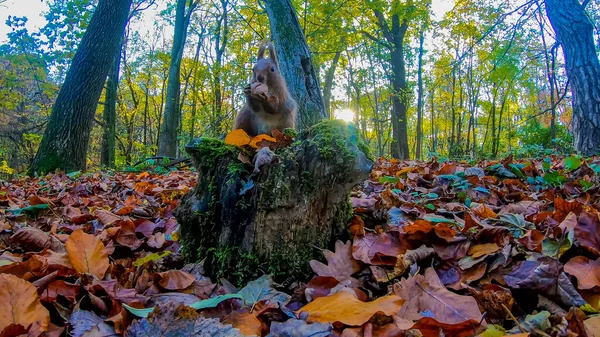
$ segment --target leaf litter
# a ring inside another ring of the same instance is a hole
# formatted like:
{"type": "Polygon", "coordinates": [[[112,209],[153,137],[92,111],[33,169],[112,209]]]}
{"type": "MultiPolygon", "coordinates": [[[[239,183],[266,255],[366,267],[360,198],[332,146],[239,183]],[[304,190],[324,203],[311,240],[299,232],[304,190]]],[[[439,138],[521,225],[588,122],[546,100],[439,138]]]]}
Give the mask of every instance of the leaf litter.
{"type": "MultiPolygon", "coordinates": [[[[156,336],[178,334],[208,336],[514,336],[600,336],[600,180],[600,160],[574,157],[525,160],[482,161],[474,165],[463,162],[377,160],[370,177],[351,192],[354,215],[347,226],[354,239],[323,248],[323,260],[309,262],[315,274],[311,280],[298,280],[291,288],[281,289],[266,275],[237,290],[225,280],[211,280],[203,275],[202,264],[183,265],[177,225],[172,213],[182,196],[196,185],[194,171],[126,173],[103,172],[73,175],[58,174],[0,183],[0,317],[0,336],[94,336],[101,335],[156,336]]],[[[252,139],[242,134],[229,140],[253,147],[275,143],[271,138],[252,139]]]]}

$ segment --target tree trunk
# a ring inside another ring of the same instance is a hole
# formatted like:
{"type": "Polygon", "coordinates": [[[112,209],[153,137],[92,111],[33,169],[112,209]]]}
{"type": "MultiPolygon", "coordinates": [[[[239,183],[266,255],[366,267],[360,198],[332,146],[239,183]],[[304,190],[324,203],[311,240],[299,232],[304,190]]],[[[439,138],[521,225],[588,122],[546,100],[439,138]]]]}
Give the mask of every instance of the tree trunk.
{"type": "Polygon", "coordinates": [[[108,76],[103,117],[104,129],[102,141],[101,158],[101,164],[106,167],[113,168],[115,167],[116,123],[116,112],[118,96],[119,75],[121,60],[121,51],[124,44],[121,44],[117,55],[109,72],[108,76]]]}
{"type": "Polygon", "coordinates": [[[208,275],[218,278],[225,277],[236,284],[242,284],[267,272],[271,274],[278,283],[287,284],[298,279],[306,279],[310,274],[309,261],[319,255],[319,250],[312,247],[326,248],[334,241],[346,235],[346,228],[351,212],[348,196],[352,187],[367,177],[373,164],[360,149],[355,128],[341,121],[325,121],[303,131],[292,147],[276,150],[277,160],[263,166],[257,174],[251,174],[238,157],[240,150],[214,139],[200,138],[186,147],[198,172],[198,184],[184,198],[174,213],[181,227],[181,241],[185,258],[191,262],[205,259],[205,269],[208,275]]]}
{"type": "Polygon", "coordinates": [[[331,101],[333,82],[335,76],[335,72],[342,52],[341,51],[337,51],[332,61],[331,65],[327,71],[325,78],[325,85],[323,89],[323,95],[326,115],[330,116],[332,115],[331,108],[331,101]]]}
{"type": "Polygon", "coordinates": [[[176,15],[174,34],[168,77],[167,92],[163,119],[160,132],[158,148],[158,156],[164,156],[175,157],[177,153],[178,124],[180,111],[179,111],[180,89],[181,81],[180,77],[182,60],[188,26],[193,8],[194,2],[190,3],[189,10],[186,15],[186,9],[188,0],[177,0],[176,15]]]}
{"type": "Polygon", "coordinates": [[[328,119],[330,115],[326,114],[323,98],[321,94],[320,85],[313,65],[312,58],[294,8],[290,0],[264,0],[270,23],[271,32],[278,55],[280,69],[286,81],[290,94],[298,104],[296,125],[299,130],[309,127],[324,119],[328,119]]]}
{"type": "Polygon", "coordinates": [[[419,43],[418,66],[418,94],[417,113],[416,150],[416,159],[421,160],[422,143],[423,133],[423,85],[422,75],[423,59],[423,54],[424,32],[420,30],[419,35],[419,43]]]}
{"type": "Polygon", "coordinates": [[[576,0],[546,0],[546,9],[547,15],[562,46],[566,62],[566,70],[572,86],[573,124],[573,129],[575,144],[575,150],[586,156],[598,155],[600,148],[600,63],[596,54],[593,35],[594,27],[586,14],[583,6],[576,0]]]}
{"type": "Polygon", "coordinates": [[[122,36],[128,19],[131,0],[100,0],[79,46],[53,108],[41,143],[30,171],[31,175],[51,172],[57,169],[68,171],[84,170],[86,166],[87,152],[95,111],[108,73],[118,54],[122,36]]]}

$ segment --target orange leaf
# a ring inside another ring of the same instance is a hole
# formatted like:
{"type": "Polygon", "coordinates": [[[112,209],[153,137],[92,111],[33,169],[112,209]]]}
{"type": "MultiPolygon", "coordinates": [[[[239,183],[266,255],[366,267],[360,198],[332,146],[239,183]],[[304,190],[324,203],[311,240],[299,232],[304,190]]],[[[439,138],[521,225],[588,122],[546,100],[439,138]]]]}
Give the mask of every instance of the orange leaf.
{"type": "Polygon", "coordinates": [[[262,324],[260,320],[254,315],[250,313],[246,310],[237,310],[228,315],[224,317],[222,323],[227,324],[231,324],[233,327],[239,329],[242,335],[249,336],[261,336],[262,324]]]}
{"type": "Polygon", "coordinates": [[[371,302],[363,302],[359,300],[353,292],[341,291],[326,297],[320,297],[300,309],[299,311],[308,313],[308,322],[316,322],[327,323],[340,322],[347,325],[354,326],[359,326],[368,321],[371,317],[377,313],[381,313],[390,316],[396,313],[405,301],[396,295],[389,295],[381,297],[371,302]]]}
{"type": "Polygon", "coordinates": [[[50,319],[48,310],[42,306],[38,296],[36,287],[30,283],[16,276],[8,274],[0,274],[0,303],[2,303],[2,310],[0,310],[0,331],[12,324],[20,325],[27,327],[37,322],[41,331],[47,331],[50,319]]]}
{"type": "Polygon", "coordinates": [[[252,139],[243,129],[237,129],[232,131],[226,136],[225,140],[225,144],[227,144],[237,146],[242,146],[249,145],[252,139]]]}
{"type": "Polygon", "coordinates": [[[127,215],[131,213],[133,211],[134,207],[130,206],[125,206],[123,207],[122,207],[115,212],[116,215],[127,215]]]}
{"type": "Polygon", "coordinates": [[[65,245],[70,260],[76,271],[80,273],[87,273],[92,274],[101,279],[104,275],[109,266],[109,262],[108,255],[105,251],[105,247],[100,239],[93,235],[87,234],[80,229],[78,229],[71,234],[65,245]]]}
{"type": "Polygon", "coordinates": [[[423,337],[437,337],[441,335],[459,337],[464,337],[476,335],[480,331],[476,330],[480,325],[476,322],[470,321],[466,321],[454,324],[450,324],[439,322],[433,318],[429,317],[423,317],[412,326],[412,329],[416,329],[420,331],[423,337]]]}
{"type": "Polygon", "coordinates": [[[266,147],[277,143],[276,139],[268,135],[264,134],[260,134],[252,138],[249,145],[254,148],[266,147]],[[268,144],[271,143],[273,144],[268,144]]]}
{"type": "Polygon", "coordinates": [[[491,209],[484,204],[479,204],[473,203],[472,210],[475,215],[482,219],[492,218],[496,218],[497,214],[491,209]]]}

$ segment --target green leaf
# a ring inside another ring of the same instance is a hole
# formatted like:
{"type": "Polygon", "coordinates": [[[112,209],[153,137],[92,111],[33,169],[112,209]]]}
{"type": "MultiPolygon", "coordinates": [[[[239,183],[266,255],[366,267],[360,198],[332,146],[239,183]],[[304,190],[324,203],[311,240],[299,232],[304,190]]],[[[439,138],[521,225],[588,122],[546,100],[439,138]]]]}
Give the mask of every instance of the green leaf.
{"type": "Polygon", "coordinates": [[[581,159],[575,156],[571,156],[564,159],[564,165],[566,169],[570,171],[575,170],[581,166],[581,159]]]}
{"type": "Polygon", "coordinates": [[[242,295],[238,293],[239,294],[231,294],[221,295],[211,298],[193,303],[190,305],[188,305],[192,308],[197,309],[203,309],[216,307],[217,305],[226,300],[235,298],[240,299],[244,299],[242,295]]]}
{"type": "Polygon", "coordinates": [[[526,221],[522,214],[501,214],[498,221],[506,225],[511,233],[515,238],[519,238],[524,235],[524,233],[531,229],[535,229],[535,225],[533,223],[526,221]]]}
{"type": "Polygon", "coordinates": [[[430,204],[426,204],[425,207],[433,211],[435,210],[435,206],[433,204],[429,203],[430,204]]]}
{"type": "MultiPolygon", "coordinates": [[[[588,313],[596,314],[600,313],[600,311],[595,309],[593,306],[587,303],[579,308],[581,309],[581,310],[588,313]]],[[[600,305],[600,300],[598,304],[600,305]]]]}
{"type": "Polygon", "coordinates": [[[490,191],[487,189],[483,187],[475,187],[473,190],[481,192],[486,194],[490,194],[490,191]]]}
{"type": "Polygon", "coordinates": [[[431,199],[435,199],[439,198],[438,194],[434,193],[427,193],[425,196],[426,198],[431,199]]]}
{"type": "Polygon", "coordinates": [[[150,313],[154,311],[154,307],[149,308],[137,309],[139,308],[134,308],[124,303],[122,305],[131,313],[136,316],[142,318],[147,318],[150,313]]]}
{"type": "Polygon", "coordinates": [[[442,216],[430,214],[428,215],[426,215],[423,217],[424,219],[433,223],[455,223],[455,221],[453,220],[448,219],[442,216]]]}
{"type": "Polygon", "coordinates": [[[50,208],[48,204],[37,204],[39,205],[35,205],[22,208],[18,209],[10,209],[6,211],[17,215],[26,214],[32,216],[36,215],[37,214],[42,210],[50,208]]]}
{"type": "Polygon", "coordinates": [[[479,335],[482,337],[500,337],[505,336],[506,333],[504,328],[502,326],[493,324],[494,325],[488,325],[488,327],[484,332],[479,335]]]}
{"type": "Polygon", "coordinates": [[[559,172],[557,171],[553,171],[555,172],[546,173],[543,178],[545,182],[549,185],[554,186],[559,186],[567,182],[569,180],[559,172]]]}
{"type": "Polygon", "coordinates": [[[584,192],[585,191],[593,187],[594,186],[594,182],[590,182],[583,179],[582,179],[579,181],[583,188],[584,188],[584,192]]]}
{"type": "Polygon", "coordinates": [[[465,201],[465,206],[469,208],[471,207],[471,204],[472,202],[470,198],[466,198],[465,201]]]}
{"type": "Polygon", "coordinates": [[[400,181],[400,179],[395,177],[389,176],[384,176],[386,177],[381,177],[379,180],[380,183],[396,183],[400,181]]]}
{"type": "Polygon", "coordinates": [[[76,171],[74,172],[68,173],[67,176],[72,179],[78,179],[81,175],[81,171],[76,171]]]}

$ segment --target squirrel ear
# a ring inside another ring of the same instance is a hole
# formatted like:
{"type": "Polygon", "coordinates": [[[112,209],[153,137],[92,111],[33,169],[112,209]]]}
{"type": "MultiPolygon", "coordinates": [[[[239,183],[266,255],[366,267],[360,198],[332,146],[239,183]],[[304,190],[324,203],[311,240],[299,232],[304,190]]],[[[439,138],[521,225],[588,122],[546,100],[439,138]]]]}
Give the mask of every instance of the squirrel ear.
{"type": "Polygon", "coordinates": [[[278,60],[275,48],[272,42],[268,42],[269,52],[269,56],[274,64],[278,66],[279,66],[278,61],[278,60]]]}
{"type": "Polygon", "coordinates": [[[262,59],[264,58],[264,54],[267,46],[267,42],[265,41],[263,41],[260,46],[259,48],[258,55],[258,59],[262,59]]]}

